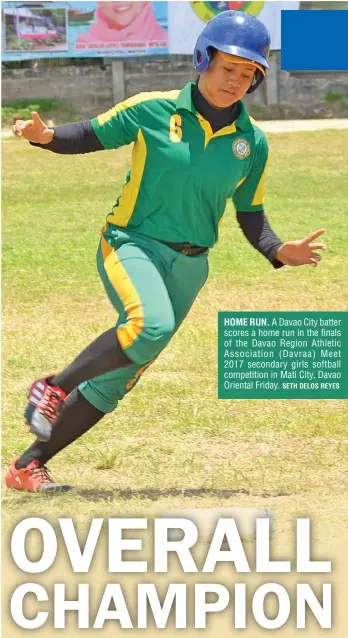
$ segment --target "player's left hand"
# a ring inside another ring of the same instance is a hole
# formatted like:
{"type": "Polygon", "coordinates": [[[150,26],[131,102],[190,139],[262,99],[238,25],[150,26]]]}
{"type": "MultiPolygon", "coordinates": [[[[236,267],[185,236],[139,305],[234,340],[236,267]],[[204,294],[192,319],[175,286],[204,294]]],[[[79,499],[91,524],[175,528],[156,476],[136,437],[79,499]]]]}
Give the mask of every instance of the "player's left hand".
{"type": "Polygon", "coordinates": [[[321,260],[321,255],[314,251],[321,250],[326,250],[326,246],[322,243],[313,241],[327,231],[324,229],[320,229],[310,234],[302,240],[285,242],[278,250],[276,254],[276,259],[286,265],[293,266],[310,265],[316,268],[321,260]]]}

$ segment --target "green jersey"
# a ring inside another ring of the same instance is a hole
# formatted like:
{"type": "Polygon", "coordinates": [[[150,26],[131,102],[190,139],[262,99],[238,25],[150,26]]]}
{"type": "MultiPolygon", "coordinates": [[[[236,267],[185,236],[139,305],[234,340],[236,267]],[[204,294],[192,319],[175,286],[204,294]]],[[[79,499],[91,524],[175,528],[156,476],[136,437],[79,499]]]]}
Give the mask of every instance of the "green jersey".
{"type": "Polygon", "coordinates": [[[267,141],[264,134],[250,118],[241,101],[239,117],[234,123],[213,133],[210,124],[196,110],[192,101],[191,92],[193,83],[189,82],[182,90],[142,93],[126,100],[105,113],[91,120],[94,132],[105,149],[114,149],[133,142],[132,168],[127,176],[123,191],[107,218],[108,222],[165,242],[187,242],[201,246],[213,247],[218,238],[218,227],[225,210],[227,200],[231,197],[237,212],[263,211],[263,197],[264,174],[268,151],[267,141]]]}

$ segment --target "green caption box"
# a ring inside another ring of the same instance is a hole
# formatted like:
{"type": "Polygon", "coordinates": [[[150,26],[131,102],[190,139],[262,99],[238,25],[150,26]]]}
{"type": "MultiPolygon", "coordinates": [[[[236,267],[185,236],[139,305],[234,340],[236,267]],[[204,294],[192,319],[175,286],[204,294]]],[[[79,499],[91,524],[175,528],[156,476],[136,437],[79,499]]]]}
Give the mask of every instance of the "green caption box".
{"type": "Polygon", "coordinates": [[[219,312],[218,321],[218,399],[348,399],[348,312],[219,312]]]}

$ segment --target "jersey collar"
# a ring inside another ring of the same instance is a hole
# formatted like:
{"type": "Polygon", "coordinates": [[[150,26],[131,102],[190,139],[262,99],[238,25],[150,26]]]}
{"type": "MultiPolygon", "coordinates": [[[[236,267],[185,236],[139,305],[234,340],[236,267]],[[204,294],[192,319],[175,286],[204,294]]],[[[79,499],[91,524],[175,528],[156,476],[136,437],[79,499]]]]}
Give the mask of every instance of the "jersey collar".
{"type": "Polygon", "coordinates": [[[243,101],[239,101],[240,109],[240,113],[235,123],[237,128],[244,131],[252,130],[253,127],[248,113],[243,101]]]}
{"type": "Polygon", "coordinates": [[[185,84],[181,91],[180,91],[176,101],[177,109],[183,109],[188,110],[194,114],[198,113],[197,112],[194,106],[192,99],[192,86],[196,83],[192,82],[187,82],[189,83],[185,84]]]}
{"type": "MultiPolygon", "coordinates": [[[[195,115],[197,115],[197,112],[194,106],[192,99],[192,87],[196,82],[188,82],[182,89],[179,93],[176,101],[177,109],[184,109],[189,111],[195,115]]],[[[235,123],[236,128],[245,131],[252,130],[252,125],[248,113],[242,101],[240,101],[240,113],[235,123]]]]}

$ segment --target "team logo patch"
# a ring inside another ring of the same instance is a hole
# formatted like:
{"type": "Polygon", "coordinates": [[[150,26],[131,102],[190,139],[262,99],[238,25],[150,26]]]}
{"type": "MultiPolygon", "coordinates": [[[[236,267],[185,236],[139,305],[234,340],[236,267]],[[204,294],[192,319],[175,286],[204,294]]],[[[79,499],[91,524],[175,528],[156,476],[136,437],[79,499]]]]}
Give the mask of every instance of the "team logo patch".
{"type": "Polygon", "coordinates": [[[250,145],[248,141],[242,138],[239,138],[233,142],[233,151],[235,155],[238,159],[243,159],[247,158],[250,154],[250,145]]]}

